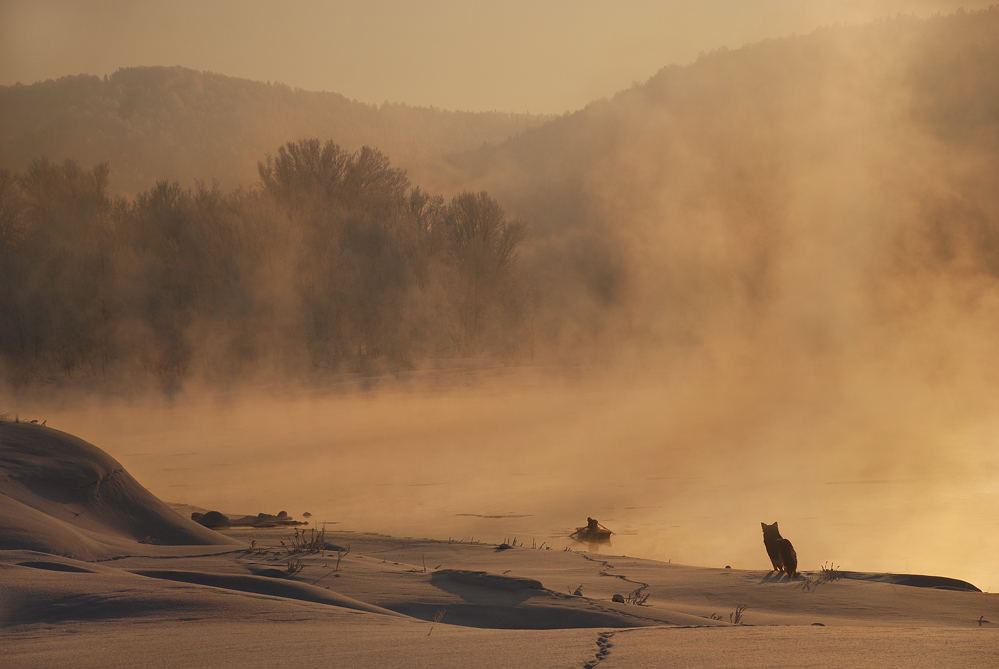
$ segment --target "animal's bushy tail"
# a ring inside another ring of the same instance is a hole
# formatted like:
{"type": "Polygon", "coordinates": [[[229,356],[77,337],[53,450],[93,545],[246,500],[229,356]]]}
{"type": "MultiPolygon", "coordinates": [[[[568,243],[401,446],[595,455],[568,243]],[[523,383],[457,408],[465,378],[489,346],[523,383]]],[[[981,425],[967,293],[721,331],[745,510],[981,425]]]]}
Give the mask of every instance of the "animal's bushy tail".
{"type": "Polygon", "coordinates": [[[790,541],[786,539],[781,539],[778,543],[778,547],[785,573],[791,578],[796,578],[798,574],[797,569],[797,558],[796,553],[790,541]]]}

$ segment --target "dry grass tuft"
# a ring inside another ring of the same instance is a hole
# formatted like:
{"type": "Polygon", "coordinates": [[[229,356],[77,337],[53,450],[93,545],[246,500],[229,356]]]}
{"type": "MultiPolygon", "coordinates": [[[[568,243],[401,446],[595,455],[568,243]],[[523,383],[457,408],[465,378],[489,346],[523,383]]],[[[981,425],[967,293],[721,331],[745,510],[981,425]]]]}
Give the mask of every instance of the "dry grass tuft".
{"type": "Polygon", "coordinates": [[[625,596],[625,603],[641,606],[645,606],[647,601],[649,598],[649,593],[642,594],[643,586],[631,592],[629,595],[625,596]]]}
{"type": "Polygon", "coordinates": [[[729,615],[730,621],[733,625],[742,625],[743,623],[742,619],[744,611],[748,608],[746,605],[738,605],[735,611],[729,615]]]}
{"type": "Polygon", "coordinates": [[[801,583],[801,587],[804,591],[809,592],[815,589],[822,584],[839,580],[845,577],[843,574],[832,562],[824,563],[818,575],[814,576],[805,576],[801,583]]]}
{"type": "Polygon", "coordinates": [[[287,564],[286,571],[289,575],[294,575],[300,572],[305,568],[305,563],[301,560],[289,560],[287,564]]]}
{"type": "Polygon", "coordinates": [[[350,545],[348,544],[345,550],[337,550],[337,559],[333,571],[337,572],[341,570],[341,566],[340,565],[342,558],[349,554],[350,550],[350,545]]]}
{"type": "Polygon", "coordinates": [[[823,563],[818,579],[819,583],[832,582],[842,579],[844,576],[837,566],[831,562],[827,563],[823,563]]]}
{"type": "Polygon", "coordinates": [[[325,556],[325,528],[319,530],[313,529],[307,531],[296,529],[289,545],[282,541],[280,542],[287,552],[294,554],[301,553],[319,553],[325,556]]]}
{"type": "MultiPolygon", "coordinates": [[[[433,621],[435,624],[440,623],[446,613],[446,609],[442,609],[437,611],[433,617],[433,621]]],[[[429,637],[433,630],[433,625],[427,635],[429,637]]]]}

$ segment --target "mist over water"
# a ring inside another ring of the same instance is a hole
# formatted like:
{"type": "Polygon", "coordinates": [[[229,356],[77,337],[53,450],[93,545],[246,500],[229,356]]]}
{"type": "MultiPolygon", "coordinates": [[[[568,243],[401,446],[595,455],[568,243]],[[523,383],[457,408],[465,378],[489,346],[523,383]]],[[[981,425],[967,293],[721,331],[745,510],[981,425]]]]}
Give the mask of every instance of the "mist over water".
{"type": "Polygon", "coordinates": [[[258,394],[184,396],[171,403],[57,409],[38,405],[31,413],[103,447],[160,498],[235,514],[286,511],[296,517],[309,510],[313,526],[326,520],[332,529],[496,543],[506,540],[585,549],[567,536],[590,515],[617,533],[604,552],[706,566],[769,570],[758,523],[776,521],[797,549],[802,570],[816,570],[828,560],[847,570],[935,574],[968,580],[984,590],[997,582],[993,557],[999,548],[998,421],[985,402],[956,401],[953,388],[917,386],[898,378],[871,385],[871,376],[827,385],[758,383],[760,368],[729,359],[723,366],[701,360],[660,369],[659,373],[580,370],[569,378],[519,371],[465,377],[448,388],[384,381],[378,391],[312,394],[277,388],[258,394]]]}

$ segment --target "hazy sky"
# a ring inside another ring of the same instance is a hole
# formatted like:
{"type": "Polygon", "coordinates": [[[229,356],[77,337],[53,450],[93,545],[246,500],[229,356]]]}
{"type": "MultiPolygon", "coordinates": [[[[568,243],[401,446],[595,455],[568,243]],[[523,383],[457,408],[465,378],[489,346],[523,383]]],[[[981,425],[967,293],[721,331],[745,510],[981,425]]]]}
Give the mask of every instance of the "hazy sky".
{"type": "Polygon", "coordinates": [[[399,102],[452,109],[522,111],[556,113],[574,109],[648,78],[666,64],[691,62],[699,52],[812,30],[834,22],[864,22],[899,13],[927,14],[987,6],[989,2],[961,0],[508,0],[373,0],[290,2],[239,0],[130,2],[118,0],[0,0],[0,84],[27,83],[76,73],[110,74],[120,67],[143,65],[178,65],[259,80],[275,80],[306,89],[334,91],[364,102],[399,102]]]}

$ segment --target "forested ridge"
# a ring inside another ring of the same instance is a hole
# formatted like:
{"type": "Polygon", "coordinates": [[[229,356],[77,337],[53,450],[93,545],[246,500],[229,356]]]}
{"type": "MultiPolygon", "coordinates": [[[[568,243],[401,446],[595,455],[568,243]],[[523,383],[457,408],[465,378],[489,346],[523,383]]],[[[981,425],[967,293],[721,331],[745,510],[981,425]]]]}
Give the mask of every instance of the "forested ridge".
{"type": "Polygon", "coordinates": [[[992,303],[999,289],[999,7],[923,19],[903,15],[869,24],[826,27],[813,32],[705,54],[690,66],[668,65],[647,81],[505,142],[451,158],[455,172],[465,176],[464,187],[488,190],[512,212],[530,221],[535,248],[545,248],[543,263],[528,262],[549,302],[574,314],[571,324],[587,326],[581,340],[597,332],[606,346],[622,341],[702,343],[724,337],[770,337],[758,345],[842,351],[934,326],[940,317],[988,330],[992,303]],[[939,308],[964,310],[961,315],[940,316],[939,308]]]}
{"type": "MultiPolygon", "coordinates": [[[[472,137],[437,124],[427,138],[411,127],[397,137],[359,130],[349,144],[333,132],[281,137],[253,156],[255,175],[244,188],[150,179],[125,198],[108,186],[152,138],[185,125],[155,87],[141,105],[146,132],[122,143],[124,166],[81,157],[79,162],[43,159],[45,137],[23,145],[36,157],[2,173],[0,198],[0,354],[5,376],[16,382],[147,377],[173,384],[194,377],[223,381],[257,375],[297,378],[336,371],[422,368],[466,357],[493,362],[608,359],[624,352],[654,350],[672,357],[730,344],[805,359],[915,350],[950,351],[943,337],[990,343],[999,312],[999,8],[927,18],[898,17],[863,26],[840,26],[705,55],[690,66],[667,66],[647,82],[499,142],[449,157],[432,193],[384,147],[427,141],[434,151],[469,145],[472,137]]],[[[244,164],[245,134],[219,133],[210,146],[222,165],[244,164]]],[[[187,135],[177,134],[165,161],[203,154],[187,135]]],[[[205,98],[211,114],[229,108],[205,98]]]]}
{"type": "Polygon", "coordinates": [[[74,75],[28,85],[0,86],[0,166],[22,172],[33,158],[44,155],[57,162],[70,158],[88,166],[107,161],[112,167],[109,185],[112,193],[130,195],[149,188],[158,180],[177,181],[188,187],[195,179],[220,181],[226,189],[254,184],[257,162],[263,154],[288,141],[308,137],[334,138],[344,150],[355,151],[366,145],[376,147],[420,179],[444,155],[478,148],[484,143],[497,143],[544,122],[546,117],[527,114],[451,111],[387,103],[376,105],[357,102],[336,93],[303,91],[279,83],[259,82],[178,67],[133,67],[120,69],[109,76],[74,75]]]}

